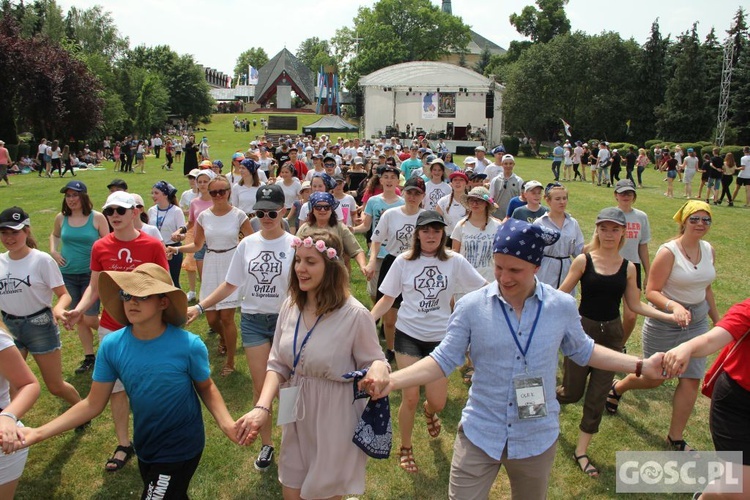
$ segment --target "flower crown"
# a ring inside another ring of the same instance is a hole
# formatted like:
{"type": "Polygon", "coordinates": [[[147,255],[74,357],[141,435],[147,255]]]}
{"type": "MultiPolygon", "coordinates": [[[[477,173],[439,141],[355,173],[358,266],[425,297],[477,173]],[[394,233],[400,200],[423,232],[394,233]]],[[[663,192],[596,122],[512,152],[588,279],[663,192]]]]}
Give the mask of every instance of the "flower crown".
{"type": "Polygon", "coordinates": [[[311,237],[308,237],[303,240],[295,236],[292,240],[292,247],[297,248],[301,246],[307,248],[311,248],[313,247],[330,259],[333,260],[339,259],[338,258],[336,249],[331,247],[327,247],[326,243],[322,240],[318,240],[314,242],[311,237]]]}

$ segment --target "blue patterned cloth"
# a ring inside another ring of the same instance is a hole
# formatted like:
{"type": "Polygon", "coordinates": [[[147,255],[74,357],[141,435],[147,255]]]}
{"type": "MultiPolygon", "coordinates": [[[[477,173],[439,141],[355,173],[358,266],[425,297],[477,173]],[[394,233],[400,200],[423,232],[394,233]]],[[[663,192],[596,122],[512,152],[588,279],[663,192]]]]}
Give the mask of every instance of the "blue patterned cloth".
{"type": "Polygon", "coordinates": [[[493,253],[503,253],[531,263],[537,266],[541,265],[545,247],[554,244],[560,237],[560,233],[555,230],[541,226],[535,226],[525,221],[516,219],[510,219],[499,227],[493,242],[493,253]]]}
{"type": "MultiPolygon", "coordinates": [[[[390,408],[389,397],[376,400],[370,399],[355,429],[352,441],[365,453],[372,458],[381,459],[389,458],[392,445],[392,429],[390,417],[390,408]]],[[[366,374],[369,369],[357,370],[342,375],[346,379],[353,379],[353,386],[354,400],[370,397],[367,393],[358,389],[358,383],[366,374]]]]}

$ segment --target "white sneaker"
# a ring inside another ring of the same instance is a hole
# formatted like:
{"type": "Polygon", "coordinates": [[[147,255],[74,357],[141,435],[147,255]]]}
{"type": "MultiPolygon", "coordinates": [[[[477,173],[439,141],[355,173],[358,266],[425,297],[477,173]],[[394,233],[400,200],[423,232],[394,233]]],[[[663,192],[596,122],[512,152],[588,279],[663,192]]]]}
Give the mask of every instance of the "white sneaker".
{"type": "Polygon", "coordinates": [[[189,291],[187,294],[187,298],[188,302],[192,302],[196,300],[196,293],[193,291],[189,291]]]}

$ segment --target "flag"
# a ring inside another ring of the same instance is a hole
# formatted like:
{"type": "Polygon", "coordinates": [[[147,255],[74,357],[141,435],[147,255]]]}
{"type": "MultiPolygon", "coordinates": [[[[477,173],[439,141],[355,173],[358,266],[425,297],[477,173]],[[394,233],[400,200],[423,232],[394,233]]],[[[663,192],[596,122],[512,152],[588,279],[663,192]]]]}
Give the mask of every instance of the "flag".
{"type": "Polygon", "coordinates": [[[249,66],[248,76],[248,80],[247,84],[250,85],[257,85],[259,77],[258,70],[252,66],[249,66]]]}
{"type": "Polygon", "coordinates": [[[565,120],[561,118],[562,123],[563,123],[566,135],[570,137],[572,136],[571,133],[571,128],[570,124],[565,121],[565,120]]]}
{"type": "Polygon", "coordinates": [[[626,124],[627,128],[626,133],[629,133],[631,124],[631,120],[629,118],[626,122],[626,124]]]}

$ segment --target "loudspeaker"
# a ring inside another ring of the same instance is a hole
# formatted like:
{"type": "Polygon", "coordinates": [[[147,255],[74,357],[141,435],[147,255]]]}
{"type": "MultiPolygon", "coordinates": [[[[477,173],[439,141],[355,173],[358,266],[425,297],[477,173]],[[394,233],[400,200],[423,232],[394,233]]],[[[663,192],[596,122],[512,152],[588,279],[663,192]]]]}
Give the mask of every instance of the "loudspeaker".
{"type": "Polygon", "coordinates": [[[494,118],[494,93],[491,92],[486,94],[485,113],[485,118],[494,118]]]}
{"type": "Polygon", "coordinates": [[[355,94],[355,114],[360,117],[364,115],[364,97],[362,92],[359,92],[355,94]]]}
{"type": "Polygon", "coordinates": [[[446,135],[448,139],[452,139],[453,138],[454,130],[454,122],[447,122],[446,129],[446,135]]]}

